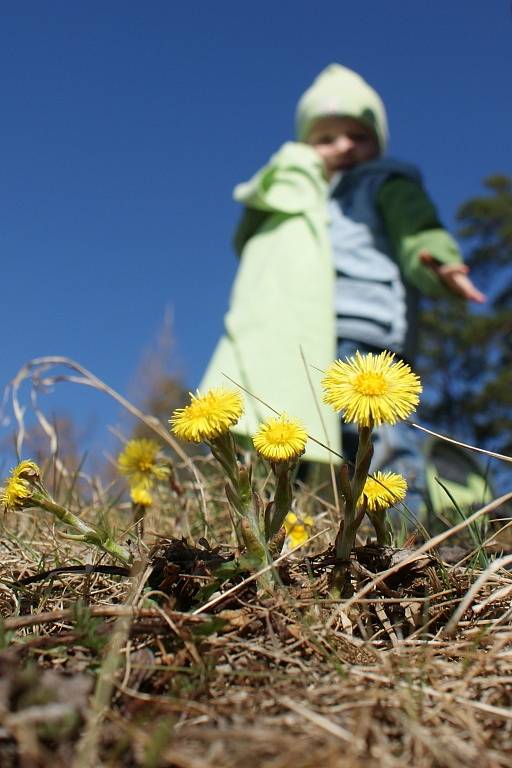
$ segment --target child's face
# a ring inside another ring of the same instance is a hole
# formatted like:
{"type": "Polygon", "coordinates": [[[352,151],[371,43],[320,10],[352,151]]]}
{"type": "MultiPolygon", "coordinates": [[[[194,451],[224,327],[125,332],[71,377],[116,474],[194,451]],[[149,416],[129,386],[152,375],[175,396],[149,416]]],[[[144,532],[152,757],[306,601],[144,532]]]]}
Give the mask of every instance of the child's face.
{"type": "Polygon", "coordinates": [[[345,171],[357,165],[375,158],[379,155],[379,148],[377,138],[371,129],[359,121],[351,117],[329,116],[317,120],[311,128],[306,141],[315,148],[323,159],[327,178],[330,179],[336,172],[345,171]]]}

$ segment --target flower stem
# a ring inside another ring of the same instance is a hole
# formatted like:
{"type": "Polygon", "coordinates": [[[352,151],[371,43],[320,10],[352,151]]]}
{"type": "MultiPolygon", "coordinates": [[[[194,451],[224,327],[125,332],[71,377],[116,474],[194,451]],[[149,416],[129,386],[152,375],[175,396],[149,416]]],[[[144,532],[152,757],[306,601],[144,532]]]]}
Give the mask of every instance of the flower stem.
{"type": "Polygon", "coordinates": [[[359,439],[353,478],[349,483],[346,468],[342,468],[342,479],[341,488],[345,503],[344,518],[340,525],[335,543],[336,562],[332,574],[332,592],[336,597],[346,596],[350,593],[349,570],[349,558],[355,543],[357,532],[364,516],[365,512],[364,508],[358,511],[358,501],[364,487],[367,478],[373,452],[372,437],[372,427],[359,427],[359,439]]]}
{"type": "Polygon", "coordinates": [[[377,543],[381,546],[391,546],[393,542],[393,531],[390,523],[388,519],[386,511],[369,513],[367,513],[375,529],[377,539],[377,543]]]}
{"type": "Polygon", "coordinates": [[[207,441],[213,455],[221,465],[228,477],[234,487],[238,489],[239,483],[239,466],[236,455],[234,440],[232,434],[228,431],[215,438],[207,441]]]}
{"type": "MultiPolygon", "coordinates": [[[[250,475],[246,467],[241,465],[238,461],[233,437],[230,431],[208,441],[213,455],[220,464],[227,475],[226,492],[229,504],[234,512],[233,521],[233,526],[238,543],[245,546],[255,571],[260,570],[273,562],[266,543],[263,518],[258,500],[253,492],[250,475]]],[[[271,571],[267,571],[258,578],[258,583],[263,592],[268,593],[272,591],[273,579],[271,571]]]]}
{"type": "Polygon", "coordinates": [[[94,527],[86,523],[78,517],[51,499],[37,492],[32,495],[32,502],[34,502],[39,506],[52,514],[62,522],[78,531],[83,537],[84,542],[97,546],[125,564],[130,565],[132,561],[132,555],[127,549],[118,544],[109,536],[103,534],[94,527]]]}
{"type": "Polygon", "coordinates": [[[292,489],[290,476],[292,468],[288,462],[277,462],[272,464],[272,468],[276,477],[276,484],[273,508],[269,526],[268,537],[269,540],[277,534],[283,525],[286,517],[291,508],[292,500],[292,489]]]}

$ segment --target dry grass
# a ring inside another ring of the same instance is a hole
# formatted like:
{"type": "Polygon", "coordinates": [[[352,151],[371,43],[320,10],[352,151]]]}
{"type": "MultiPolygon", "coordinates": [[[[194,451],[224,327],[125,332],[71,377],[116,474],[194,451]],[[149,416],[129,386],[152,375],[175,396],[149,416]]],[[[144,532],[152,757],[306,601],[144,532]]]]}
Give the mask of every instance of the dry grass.
{"type": "Polygon", "coordinates": [[[132,573],[78,543],[64,539],[47,514],[32,509],[4,516],[0,533],[0,608],[3,619],[0,656],[0,767],[5,768],[95,768],[111,766],[150,768],[284,768],[343,767],[354,768],[506,767],[512,765],[512,577],[508,552],[497,553],[499,533],[489,543],[490,566],[476,569],[463,536],[468,521],[419,546],[398,550],[359,545],[353,559],[354,596],[348,601],[330,600],[326,581],[333,561],[328,545],[334,512],[328,502],[304,488],[297,503],[316,515],[318,536],[304,548],[285,557],[278,565],[283,587],[271,598],[262,599],[248,574],[235,573],[222,584],[214,582],[218,564],[231,562],[232,547],[222,481],[206,458],[181,456],[172,485],[161,493],[145,521],[143,538],[132,522],[130,505],[116,501],[116,491],[96,481],[76,478],[53,461],[45,474],[55,493],[83,517],[115,526],[120,540],[130,544],[137,564],[132,573]],[[462,552],[449,566],[442,558],[453,555],[455,538],[462,552]]]}
{"type": "MultiPolygon", "coordinates": [[[[193,481],[183,481],[180,491],[168,495],[175,508],[163,505],[147,519],[145,541],[132,540],[140,566],[137,574],[112,573],[97,573],[92,565],[82,574],[61,569],[91,560],[90,552],[60,538],[48,519],[36,511],[8,515],[3,523],[1,603],[4,626],[0,696],[0,765],[5,766],[198,766],[339,766],[509,766],[512,758],[512,629],[510,603],[512,576],[497,562],[483,574],[456,565],[446,566],[429,553],[358,548],[354,567],[356,594],[349,602],[331,601],[325,587],[330,564],[329,552],[301,558],[298,553],[282,561],[280,572],[286,586],[271,599],[259,599],[253,583],[240,578],[223,586],[231,594],[201,602],[196,590],[212,581],[208,550],[156,537],[156,529],[176,537],[198,535],[203,524],[192,519],[199,506],[193,481]],[[59,566],[62,572],[20,585],[26,577],[59,566]]],[[[213,477],[204,494],[219,529],[226,523],[213,477]]],[[[127,511],[111,509],[110,516],[127,523],[127,511]]],[[[81,513],[93,520],[98,511],[84,505],[81,513]]],[[[218,558],[229,557],[229,547],[213,552],[218,558]]]]}

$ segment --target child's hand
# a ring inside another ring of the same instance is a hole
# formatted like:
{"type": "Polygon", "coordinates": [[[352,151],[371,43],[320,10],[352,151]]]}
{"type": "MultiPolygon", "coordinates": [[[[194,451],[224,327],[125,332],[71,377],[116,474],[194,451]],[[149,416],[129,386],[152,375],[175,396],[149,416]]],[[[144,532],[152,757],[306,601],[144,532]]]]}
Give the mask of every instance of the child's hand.
{"type": "Polygon", "coordinates": [[[487,298],[482,292],[478,290],[468,275],[469,271],[469,267],[464,264],[448,264],[444,265],[437,261],[433,255],[427,251],[422,251],[419,256],[422,264],[434,272],[452,293],[477,303],[484,303],[487,298]]]}

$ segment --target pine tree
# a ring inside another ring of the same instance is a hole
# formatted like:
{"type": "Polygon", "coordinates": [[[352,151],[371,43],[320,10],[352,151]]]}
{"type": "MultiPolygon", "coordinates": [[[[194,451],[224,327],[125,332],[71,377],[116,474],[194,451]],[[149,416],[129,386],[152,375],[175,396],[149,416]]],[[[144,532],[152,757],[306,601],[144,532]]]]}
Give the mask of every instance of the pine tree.
{"type": "Polygon", "coordinates": [[[426,302],[422,318],[423,333],[420,360],[420,371],[427,385],[422,414],[423,421],[455,438],[471,442],[475,445],[512,456],[512,178],[495,174],[484,181],[485,194],[469,200],[460,207],[457,217],[461,224],[459,236],[469,244],[465,259],[471,269],[471,278],[488,296],[488,302],[481,307],[472,307],[459,300],[447,299],[426,302]]]}

